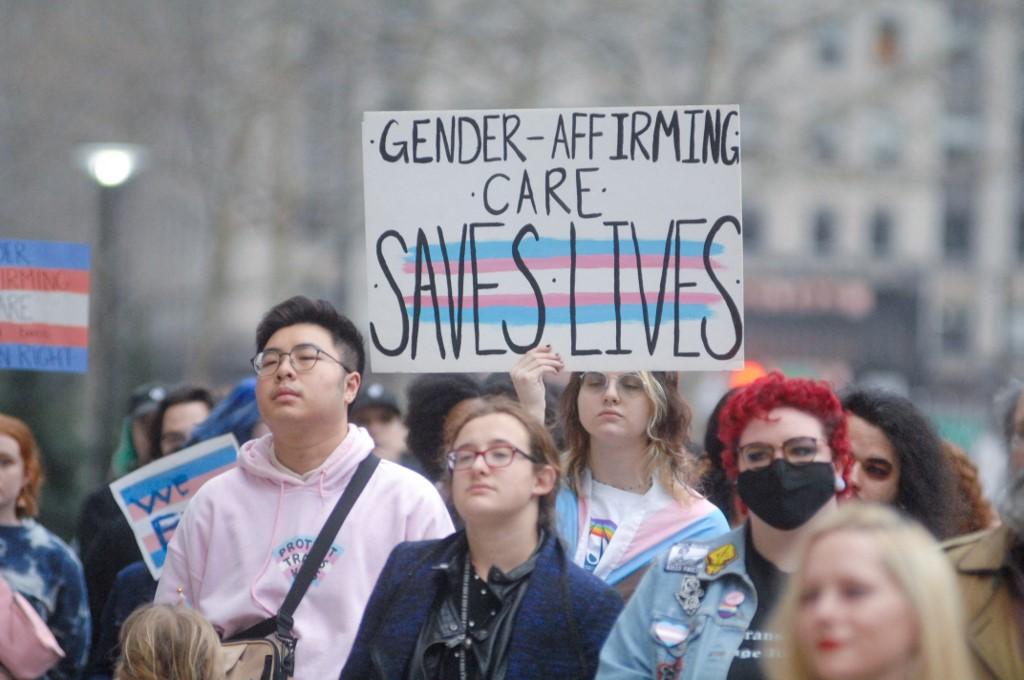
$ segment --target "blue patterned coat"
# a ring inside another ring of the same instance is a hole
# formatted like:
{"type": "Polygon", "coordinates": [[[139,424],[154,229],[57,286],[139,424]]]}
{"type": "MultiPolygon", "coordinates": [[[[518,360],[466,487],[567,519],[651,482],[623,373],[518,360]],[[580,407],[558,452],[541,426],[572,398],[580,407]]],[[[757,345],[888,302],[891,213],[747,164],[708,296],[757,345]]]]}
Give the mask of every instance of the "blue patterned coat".
{"type": "MultiPolygon", "coordinates": [[[[542,545],[523,600],[514,622],[508,653],[507,678],[593,678],[596,671],[599,651],[623,605],[620,597],[608,585],[569,562],[559,541],[550,532],[542,545]]],[[[340,676],[341,680],[400,680],[404,678],[421,629],[444,581],[445,572],[436,566],[449,562],[467,548],[463,531],[440,540],[402,543],[393,550],[379,578],[361,622],[352,652],[340,676]]]]}
{"type": "Polygon", "coordinates": [[[90,636],[90,618],[81,564],[72,551],[62,540],[32,519],[24,519],[19,526],[0,526],[0,573],[10,585],[30,602],[44,620],[65,653],[65,658],[42,677],[48,680],[72,680],[80,677],[88,656],[90,636]]]}

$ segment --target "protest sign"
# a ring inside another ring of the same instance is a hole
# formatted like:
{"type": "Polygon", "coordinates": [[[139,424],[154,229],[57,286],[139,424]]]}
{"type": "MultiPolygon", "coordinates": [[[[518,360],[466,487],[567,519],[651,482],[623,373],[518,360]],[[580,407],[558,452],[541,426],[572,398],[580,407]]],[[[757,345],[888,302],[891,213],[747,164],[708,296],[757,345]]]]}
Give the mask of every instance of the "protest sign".
{"type": "Polygon", "coordinates": [[[229,434],[208,440],[157,460],[111,483],[110,488],[115,500],[129,522],[148,568],[155,579],[159,579],[166,556],[167,548],[181,516],[190,500],[205,482],[234,466],[238,455],[238,446],[234,437],[229,434]]]}
{"type": "Polygon", "coordinates": [[[371,361],[374,371],[504,371],[513,365],[521,354],[540,344],[553,344],[571,369],[732,370],[743,365],[743,324],[739,110],[735,107],[649,107],[629,108],[366,113],[363,122],[364,187],[371,361]]]}
{"type": "Polygon", "coordinates": [[[90,250],[87,244],[23,240],[0,240],[0,369],[85,373],[88,365],[88,316],[90,281],[90,250]]]}

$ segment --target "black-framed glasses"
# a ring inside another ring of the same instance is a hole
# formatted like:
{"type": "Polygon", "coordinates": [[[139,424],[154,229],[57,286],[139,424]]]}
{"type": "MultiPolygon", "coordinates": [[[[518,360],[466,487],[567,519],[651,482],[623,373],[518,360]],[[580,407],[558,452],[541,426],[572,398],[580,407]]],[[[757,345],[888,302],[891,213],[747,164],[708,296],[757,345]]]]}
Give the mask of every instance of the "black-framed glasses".
{"type": "Polygon", "coordinates": [[[489,468],[500,468],[509,466],[517,453],[534,463],[539,463],[539,460],[518,448],[507,444],[499,444],[482,450],[477,450],[466,447],[451,451],[446,454],[448,469],[454,471],[469,469],[473,466],[478,456],[483,456],[485,462],[489,468]]]}
{"type": "Polygon", "coordinates": [[[816,438],[810,437],[794,437],[783,442],[781,447],[761,442],[754,442],[739,447],[737,451],[740,459],[750,468],[755,469],[768,467],[771,463],[775,456],[775,451],[780,450],[785,460],[795,465],[801,465],[813,462],[819,450],[816,438]]]}
{"type": "Polygon", "coordinates": [[[634,372],[620,374],[616,377],[601,372],[589,371],[581,374],[581,384],[584,389],[600,392],[606,391],[609,382],[615,382],[617,389],[625,394],[638,395],[644,391],[644,385],[643,380],[639,374],[634,372]]]}
{"type": "Polygon", "coordinates": [[[274,374],[285,357],[289,358],[293,367],[296,372],[307,372],[313,369],[322,354],[341,366],[348,373],[354,372],[338,359],[316,345],[309,343],[302,343],[295,346],[287,353],[277,349],[268,349],[258,353],[251,359],[251,364],[258,375],[264,376],[274,374]]]}

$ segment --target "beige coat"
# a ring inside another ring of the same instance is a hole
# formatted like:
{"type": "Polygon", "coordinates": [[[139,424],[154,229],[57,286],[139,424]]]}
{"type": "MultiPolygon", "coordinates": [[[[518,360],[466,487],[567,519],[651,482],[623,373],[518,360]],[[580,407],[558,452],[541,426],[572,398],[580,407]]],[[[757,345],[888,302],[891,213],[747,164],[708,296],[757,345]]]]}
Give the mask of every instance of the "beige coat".
{"type": "Polygon", "coordinates": [[[1022,627],[1022,603],[1014,600],[1012,593],[1012,578],[1008,558],[1016,537],[1007,527],[1002,526],[946,541],[943,546],[956,571],[964,602],[968,641],[976,674],[977,680],[1019,680],[1024,678],[1024,631],[1022,627]]]}

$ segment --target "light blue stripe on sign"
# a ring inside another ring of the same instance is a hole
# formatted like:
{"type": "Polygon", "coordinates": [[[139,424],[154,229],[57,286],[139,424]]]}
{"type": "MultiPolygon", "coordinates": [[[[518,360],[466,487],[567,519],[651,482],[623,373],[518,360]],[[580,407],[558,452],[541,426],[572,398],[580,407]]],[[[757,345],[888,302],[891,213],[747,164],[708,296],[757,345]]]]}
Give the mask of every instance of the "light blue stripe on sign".
{"type": "MultiPolygon", "coordinates": [[[[528,236],[520,242],[519,252],[525,258],[569,257],[571,253],[569,239],[542,238],[538,241],[528,236]]],[[[476,245],[476,261],[487,259],[512,259],[512,241],[478,241],[476,245]]],[[[593,255],[614,255],[614,245],[611,240],[579,239],[575,241],[576,256],[593,255]]],[[[680,245],[680,257],[703,257],[704,240],[681,240],[680,245]]],[[[638,241],[640,255],[664,255],[665,241],[644,239],[638,241]]],[[[457,261],[461,250],[461,241],[457,240],[453,242],[446,242],[449,261],[457,261]]],[[[620,240],[620,257],[635,257],[633,245],[631,239],[620,240]]],[[[431,259],[435,262],[443,262],[441,247],[433,244],[429,249],[431,259]]],[[[416,256],[415,242],[410,244],[405,260],[414,263],[416,256]]],[[[725,248],[720,244],[712,244],[710,255],[721,255],[725,248]]],[[[469,269],[470,249],[467,236],[466,251],[467,270],[469,269]]],[[[674,243],[669,254],[674,257],[674,243]]]]}
{"type": "Polygon", "coordinates": [[[121,496],[127,506],[138,500],[147,498],[158,491],[162,491],[182,478],[189,479],[195,478],[219,468],[230,464],[236,460],[237,454],[236,449],[232,446],[228,446],[171,469],[159,475],[141,481],[131,486],[121,490],[121,496]]]}
{"type": "Polygon", "coordinates": [[[0,240],[0,266],[54,268],[61,269],[90,270],[90,248],[88,244],[50,241],[18,240],[0,240]]]}
{"type": "Polygon", "coordinates": [[[46,345],[0,344],[0,370],[25,370],[49,372],[64,372],[85,373],[88,368],[88,352],[87,348],[46,345]]]}

